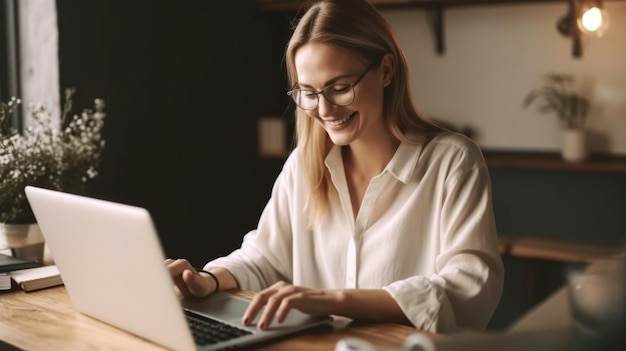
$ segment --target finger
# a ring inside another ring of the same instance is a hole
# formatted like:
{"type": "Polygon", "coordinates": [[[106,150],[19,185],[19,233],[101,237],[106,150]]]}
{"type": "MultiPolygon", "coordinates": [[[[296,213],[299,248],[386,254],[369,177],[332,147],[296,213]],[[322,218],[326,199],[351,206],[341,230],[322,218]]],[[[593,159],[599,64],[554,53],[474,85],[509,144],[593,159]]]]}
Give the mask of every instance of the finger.
{"type": "Polygon", "coordinates": [[[164,263],[166,267],[172,276],[172,269],[171,267],[174,261],[174,260],[169,258],[164,260],[164,263]]]}
{"type": "Polygon", "coordinates": [[[185,259],[178,259],[174,260],[171,260],[168,265],[168,269],[169,269],[171,274],[174,276],[182,275],[185,270],[189,269],[193,269],[193,268],[189,262],[185,259]]]}
{"type": "MultiPolygon", "coordinates": [[[[291,309],[294,308],[293,304],[294,300],[298,297],[291,295],[286,297],[282,300],[275,313],[275,319],[278,324],[283,323],[291,309]]],[[[302,294],[297,294],[300,295],[302,294]]]]}
{"type": "Polygon", "coordinates": [[[265,304],[267,300],[268,293],[267,289],[255,294],[255,295],[248,306],[242,318],[242,324],[247,326],[251,324],[265,304]]]}
{"type": "Polygon", "coordinates": [[[284,304],[287,304],[283,308],[288,312],[290,308],[287,301],[284,301],[291,295],[298,292],[294,286],[283,282],[279,282],[273,286],[274,289],[271,295],[267,297],[267,301],[265,304],[265,308],[258,324],[259,329],[264,330],[269,326],[276,315],[277,310],[284,304]]]}
{"type": "Polygon", "coordinates": [[[210,288],[210,284],[206,278],[200,274],[194,269],[186,269],[182,275],[183,280],[186,284],[188,291],[194,296],[199,297],[203,297],[208,295],[212,292],[210,288]]]}
{"type": "Polygon", "coordinates": [[[177,276],[173,276],[173,280],[176,287],[181,294],[185,297],[189,297],[191,294],[189,291],[188,286],[184,279],[183,275],[175,275],[177,276]]]}
{"type": "Polygon", "coordinates": [[[274,318],[276,311],[282,303],[282,297],[277,294],[270,297],[267,302],[264,310],[257,327],[261,330],[265,330],[271,323],[274,318]]]}
{"type": "Polygon", "coordinates": [[[184,297],[188,297],[194,295],[189,291],[188,284],[183,277],[184,272],[191,267],[190,263],[184,259],[166,259],[165,261],[168,269],[173,279],[175,285],[178,290],[184,297]]]}

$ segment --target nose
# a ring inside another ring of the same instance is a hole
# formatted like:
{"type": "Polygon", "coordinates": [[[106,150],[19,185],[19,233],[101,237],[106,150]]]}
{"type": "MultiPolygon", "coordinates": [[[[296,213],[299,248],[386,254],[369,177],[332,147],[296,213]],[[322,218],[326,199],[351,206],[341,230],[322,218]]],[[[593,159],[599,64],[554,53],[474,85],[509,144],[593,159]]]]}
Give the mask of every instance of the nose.
{"type": "Polygon", "coordinates": [[[335,105],[330,102],[324,95],[320,95],[319,98],[317,109],[318,115],[321,117],[330,115],[330,111],[332,111],[335,107],[335,105]]]}

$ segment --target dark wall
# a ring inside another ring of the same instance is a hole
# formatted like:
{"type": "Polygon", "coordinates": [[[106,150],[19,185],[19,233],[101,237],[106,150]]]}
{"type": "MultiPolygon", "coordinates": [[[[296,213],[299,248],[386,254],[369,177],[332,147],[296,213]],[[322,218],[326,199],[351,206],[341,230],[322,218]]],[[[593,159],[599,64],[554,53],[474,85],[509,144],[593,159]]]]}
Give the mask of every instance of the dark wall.
{"type": "MultiPolygon", "coordinates": [[[[626,246],[626,173],[614,173],[504,168],[492,168],[490,172],[493,190],[494,211],[499,234],[507,235],[532,236],[594,244],[622,246],[626,246]]],[[[540,294],[546,295],[553,292],[565,283],[565,270],[568,264],[559,262],[510,257],[504,256],[505,270],[506,270],[503,295],[498,308],[490,323],[490,329],[501,329],[507,327],[529,308],[524,293],[526,288],[528,269],[541,269],[545,281],[537,282],[544,287],[540,294]]]]}
{"type": "Polygon", "coordinates": [[[606,245],[626,245],[626,173],[613,173],[570,171],[509,169],[503,168],[490,170],[493,189],[494,209],[499,233],[510,235],[528,235],[606,245]]]}
{"type": "Polygon", "coordinates": [[[100,174],[92,185],[92,194],[97,197],[146,207],[153,215],[168,257],[187,257],[198,265],[213,257],[227,253],[239,245],[243,234],[253,228],[258,217],[256,205],[256,121],[258,100],[254,90],[263,88],[257,79],[258,69],[254,56],[263,57],[263,51],[255,37],[255,1],[157,0],[57,0],[61,88],[72,86],[77,87],[76,106],[88,106],[94,97],[103,97],[107,103],[104,133],[107,143],[100,174]]]}

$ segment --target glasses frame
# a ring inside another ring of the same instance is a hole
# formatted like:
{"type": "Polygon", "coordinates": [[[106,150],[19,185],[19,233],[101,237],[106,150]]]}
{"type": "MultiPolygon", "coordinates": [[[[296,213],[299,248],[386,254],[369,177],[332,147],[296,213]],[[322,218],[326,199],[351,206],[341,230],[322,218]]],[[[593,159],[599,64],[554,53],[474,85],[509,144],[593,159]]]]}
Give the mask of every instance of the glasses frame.
{"type": "Polygon", "coordinates": [[[314,110],[319,107],[319,102],[320,100],[319,95],[321,94],[327,101],[333,105],[342,107],[347,106],[353,103],[356,96],[354,89],[357,84],[363,79],[372,68],[373,67],[368,67],[366,71],[353,83],[337,83],[329,85],[318,91],[316,91],[309,89],[293,89],[287,92],[287,95],[290,96],[296,105],[303,110],[308,111],[314,110]],[[343,104],[337,104],[333,102],[326,96],[326,92],[331,88],[338,85],[344,85],[349,86],[353,94],[352,98],[349,103],[343,104]],[[296,100],[296,92],[307,92],[316,96],[316,102],[314,107],[307,109],[300,106],[296,100]]]}

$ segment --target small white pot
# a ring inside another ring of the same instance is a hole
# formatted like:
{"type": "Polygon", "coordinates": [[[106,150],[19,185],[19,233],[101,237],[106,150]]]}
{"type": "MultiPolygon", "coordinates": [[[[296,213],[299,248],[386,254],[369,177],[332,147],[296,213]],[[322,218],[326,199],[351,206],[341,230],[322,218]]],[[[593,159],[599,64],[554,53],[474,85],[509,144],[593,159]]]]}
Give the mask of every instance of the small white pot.
{"type": "Polygon", "coordinates": [[[42,234],[39,225],[35,223],[31,224],[12,224],[0,223],[0,249],[11,249],[16,257],[38,260],[37,261],[43,264],[44,256],[45,242],[42,234]]]}
{"type": "Polygon", "coordinates": [[[581,162],[586,160],[588,156],[587,144],[586,135],[586,131],[584,128],[578,129],[573,129],[564,129],[563,132],[562,155],[563,159],[568,162],[581,162]]]}

